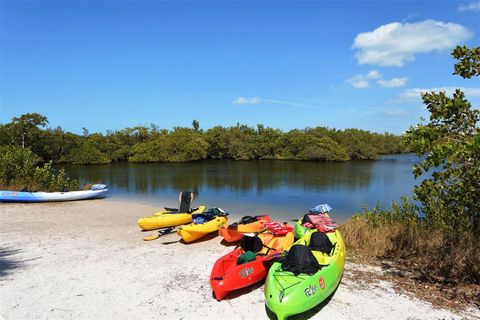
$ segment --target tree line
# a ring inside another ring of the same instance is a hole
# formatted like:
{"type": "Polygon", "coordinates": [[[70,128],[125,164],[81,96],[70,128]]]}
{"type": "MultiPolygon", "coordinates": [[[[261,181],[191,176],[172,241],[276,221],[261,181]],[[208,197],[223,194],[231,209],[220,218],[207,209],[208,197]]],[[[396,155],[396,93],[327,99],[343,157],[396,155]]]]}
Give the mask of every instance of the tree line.
{"type": "Polygon", "coordinates": [[[99,164],[124,161],[137,162],[186,162],[207,159],[224,159],[243,160],[266,159],[327,161],[342,161],[364,159],[375,159],[380,154],[405,152],[406,148],[401,142],[401,136],[385,133],[376,133],[358,129],[347,129],[343,130],[321,127],[290,130],[286,132],[259,124],[255,127],[239,124],[230,127],[216,126],[207,130],[202,130],[198,121],[193,119],[192,127],[176,127],[171,130],[163,129],[154,124],[137,126],[114,131],[110,130],[105,133],[91,133],[83,127],[83,134],[77,134],[66,131],[60,127],[50,128],[47,117],[37,113],[30,113],[12,118],[11,122],[0,125],[0,146],[13,146],[29,149],[44,162],[80,164],[99,164]]]}

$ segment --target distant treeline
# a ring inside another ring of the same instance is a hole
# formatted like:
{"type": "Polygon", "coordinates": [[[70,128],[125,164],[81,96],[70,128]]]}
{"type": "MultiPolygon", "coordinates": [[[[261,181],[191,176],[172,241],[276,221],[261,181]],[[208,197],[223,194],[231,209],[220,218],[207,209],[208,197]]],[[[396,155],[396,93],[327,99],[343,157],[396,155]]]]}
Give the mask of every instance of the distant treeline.
{"type": "Polygon", "coordinates": [[[401,137],[388,133],[379,134],[357,129],[338,130],[324,127],[297,129],[286,132],[258,124],[256,128],[239,124],[229,127],[217,126],[207,130],[202,130],[198,121],[193,120],[191,128],[176,127],[172,130],[161,129],[155,125],[134,127],[116,131],[109,130],[105,133],[90,133],[84,127],[82,135],[70,133],[60,127],[47,128],[48,120],[45,116],[35,113],[13,118],[11,122],[0,126],[0,146],[17,146],[30,149],[45,162],[83,164],[97,164],[124,161],[137,162],[183,162],[207,159],[232,159],[236,160],[269,159],[328,161],[343,161],[361,159],[374,159],[380,154],[405,152],[401,137]]]}

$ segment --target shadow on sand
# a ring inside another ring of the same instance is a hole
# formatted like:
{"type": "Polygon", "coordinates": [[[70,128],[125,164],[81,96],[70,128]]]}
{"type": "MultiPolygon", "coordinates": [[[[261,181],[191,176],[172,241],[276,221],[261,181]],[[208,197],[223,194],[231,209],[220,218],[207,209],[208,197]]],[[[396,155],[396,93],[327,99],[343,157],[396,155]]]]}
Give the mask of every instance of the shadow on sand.
{"type": "MultiPolygon", "coordinates": [[[[305,312],[288,317],[289,320],[304,320],[309,319],[313,317],[325,307],[330,301],[335,294],[338,288],[339,287],[337,287],[328,298],[323,301],[318,305],[311,309],[305,312]]],[[[270,320],[276,320],[277,318],[275,314],[269,309],[268,308],[266,304],[265,303],[265,308],[267,316],[270,320]]]]}
{"type": "Polygon", "coordinates": [[[13,270],[24,267],[24,261],[16,259],[13,256],[21,251],[18,249],[13,249],[10,247],[0,247],[0,277],[4,277],[13,272],[13,270]]]}
{"type": "Polygon", "coordinates": [[[264,285],[265,281],[264,280],[247,287],[235,290],[231,292],[226,296],[222,299],[225,300],[231,300],[239,297],[243,295],[247,294],[260,288],[264,285]]]}
{"type": "Polygon", "coordinates": [[[197,240],[190,242],[186,242],[182,239],[180,239],[180,242],[187,245],[204,242],[211,240],[217,237],[218,235],[218,233],[217,232],[213,232],[211,233],[210,233],[197,240]]]}
{"type": "Polygon", "coordinates": [[[240,242],[241,241],[229,242],[225,241],[225,239],[222,239],[220,243],[222,245],[227,247],[238,246],[240,242]]]}

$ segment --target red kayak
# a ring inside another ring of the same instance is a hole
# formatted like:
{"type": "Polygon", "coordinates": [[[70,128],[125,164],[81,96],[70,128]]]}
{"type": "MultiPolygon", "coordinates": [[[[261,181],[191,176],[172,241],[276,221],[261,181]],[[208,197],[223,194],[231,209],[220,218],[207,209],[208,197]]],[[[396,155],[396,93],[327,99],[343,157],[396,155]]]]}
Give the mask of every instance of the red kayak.
{"type": "Polygon", "coordinates": [[[213,290],[213,297],[219,301],[232,291],[252,285],[263,280],[266,276],[270,267],[273,263],[275,258],[279,257],[282,252],[289,249],[293,245],[294,237],[291,231],[292,227],[285,225],[284,230],[280,230],[279,234],[274,234],[271,232],[262,233],[256,236],[244,236],[241,241],[240,247],[225,255],[216,261],[213,267],[210,278],[210,283],[213,290]]]}

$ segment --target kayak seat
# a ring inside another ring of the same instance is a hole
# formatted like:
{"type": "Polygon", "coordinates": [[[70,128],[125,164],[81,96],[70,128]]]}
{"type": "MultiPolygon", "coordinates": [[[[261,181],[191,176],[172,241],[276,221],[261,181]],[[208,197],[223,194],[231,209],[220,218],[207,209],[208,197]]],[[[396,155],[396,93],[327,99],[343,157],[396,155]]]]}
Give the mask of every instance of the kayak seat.
{"type": "Polygon", "coordinates": [[[238,222],[234,222],[236,223],[233,223],[229,225],[228,226],[227,228],[231,230],[238,230],[238,222]]]}
{"type": "Polygon", "coordinates": [[[170,212],[187,213],[191,212],[191,206],[194,199],[194,193],[190,191],[184,191],[179,193],[179,208],[172,208],[164,207],[165,210],[170,212]]]}
{"type": "Polygon", "coordinates": [[[258,253],[263,247],[264,246],[262,240],[257,236],[250,236],[244,235],[241,240],[240,242],[240,246],[244,252],[250,251],[254,253],[258,253]]]}
{"type": "Polygon", "coordinates": [[[302,219],[301,223],[302,225],[308,222],[311,222],[308,216],[310,214],[305,214],[302,219]]]}
{"type": "Polygon", "coordinates": [[[191,208],[191,205],[194,199],[194,193],[189,191],[184,191],[179,194],[179,212],[189,212],[191,208]]]}
{"type": "Polygon", "coordinates": [[[281,266],[284,271],[292,272],[296,276],[302,273],[312,275],[319,270],[320,266],[317,260],[309,247],[302,245],[296,244],[291,247],[285,259],[282,263],[281,266]]]}
{"type": "Polygon", "coordinates": [[[330,254],[331,253],[334,246],[326,234],[322,232],[316,232],[312,233],[310,238],[310,242],[308,246],[311,250],[315,251],[319,251],[326,254],[330,254]]]}
{"type": "Polygon", "coordinates": [[[247,224],[258,221],[257,217],[251,216],[245,216],[243,217],[242,217],[238,224],[247,224]]]}

